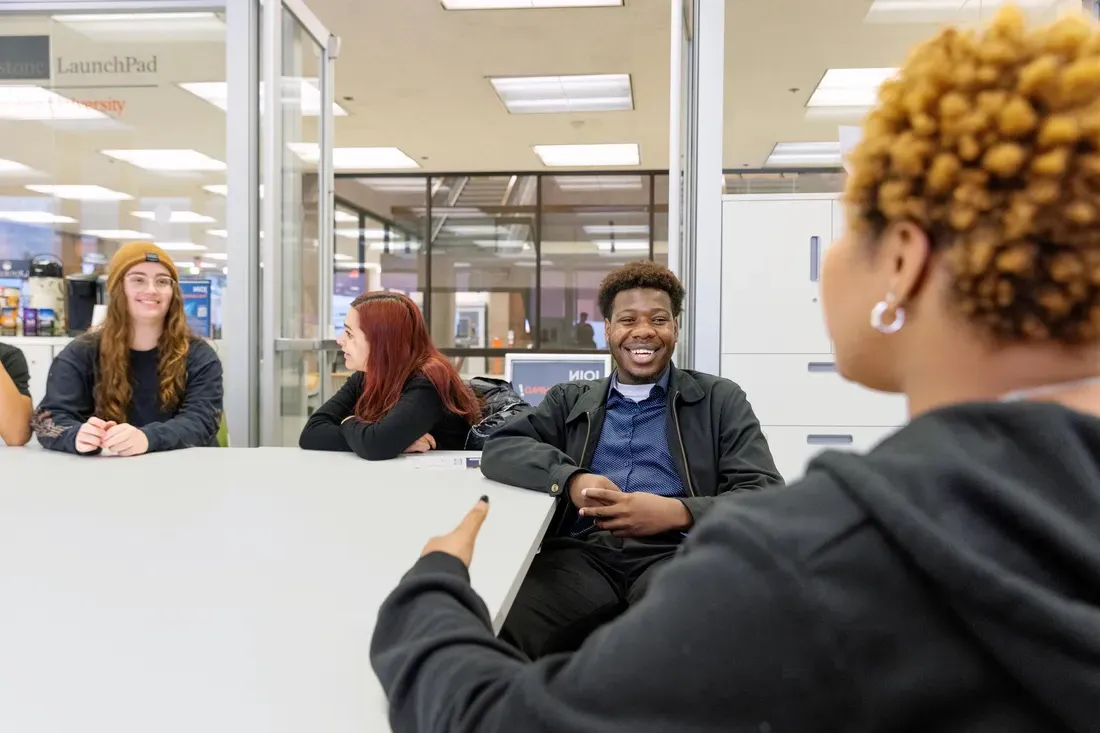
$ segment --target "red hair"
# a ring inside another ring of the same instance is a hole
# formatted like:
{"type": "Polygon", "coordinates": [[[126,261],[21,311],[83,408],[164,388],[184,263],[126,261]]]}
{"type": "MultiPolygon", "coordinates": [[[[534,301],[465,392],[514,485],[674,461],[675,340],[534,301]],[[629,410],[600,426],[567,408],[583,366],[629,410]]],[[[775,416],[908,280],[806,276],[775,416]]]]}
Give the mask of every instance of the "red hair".
{"type": "Polygon", "coordinates": [[[471,426],[479,420],[481,409],[477,398],[470,387],[466,385],[450,361],[434,346],[421,313],[414,302],[402,294],[390,292],[374,292],[359,296],[352,303],[369,348],[364,378],[364,389],[355,406],[355,414],[360,419],[370,423],[378,422],[395,407],[407,381],[418,373],[432,383],[448,411],[463,416],[471,426]]]}

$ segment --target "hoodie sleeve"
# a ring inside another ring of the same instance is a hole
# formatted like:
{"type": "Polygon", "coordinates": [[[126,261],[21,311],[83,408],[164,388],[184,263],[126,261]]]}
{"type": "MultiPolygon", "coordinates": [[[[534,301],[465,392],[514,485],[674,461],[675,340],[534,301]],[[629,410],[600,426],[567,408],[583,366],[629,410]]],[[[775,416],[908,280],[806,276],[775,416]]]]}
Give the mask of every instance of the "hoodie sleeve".
{"type": "Polygon", "coordinates": [[[438,733],[548,733],[567,730],[577,733],[630,733],[839,730],[845,726],[844,713],[855,705],[834,633],[800,564],[773,545],[759,524],[740,515],[738,503],[724,504],[686,539],[684,549],[655,579],[643,599],[616,620],[594,633],[576,653],[551,655],[531,664],[493,634],[485,605],[470,586],[466,567],[450,554],[432,553],[419,560],[380,609],[371,649],[371,661],[390,701],[390,720],[394,733],[432,730],[438,733]]]}
{"type": "Polygon", "coordinates": [[[215,350],[203,340],[195,340],[192,344],[187,363],[187,381],[185,394],[176,415],[168,421],[148,424],[141,428],[149,442],[149,452],[158,452],[193,447],[205,447],[213,444],[219,428],[223,404],[223,375],[222,366],[215,350]]]}
{"type": "Polygon", "coordinates": [[[776,467],[766,438],[744,391],[737,384],[723,380],[726,388],[716,423],[719,444],[718,461],[718,484],[714,496],[705,496],[682,499],[692,516],[694,524],[698,524],[717,503],[725,500],[723,496],[748,491],[756,491],[770,487],[783,485],[784,481],[776,467]]]}
{"type": "MultiPolygon", "coordinates": [[[[33,422],[33,429],[39,444],[47,449],[77,454],[76,437],[81,425],[94,415],[94,376],[96,353],[94,345],[83,338],[78,338],[65,347],[52,362],[48,374],[45,394],[37,409],[33,422]]],[[[99,453],[99,449],[83,455],[93,455],[99,453]]]]}

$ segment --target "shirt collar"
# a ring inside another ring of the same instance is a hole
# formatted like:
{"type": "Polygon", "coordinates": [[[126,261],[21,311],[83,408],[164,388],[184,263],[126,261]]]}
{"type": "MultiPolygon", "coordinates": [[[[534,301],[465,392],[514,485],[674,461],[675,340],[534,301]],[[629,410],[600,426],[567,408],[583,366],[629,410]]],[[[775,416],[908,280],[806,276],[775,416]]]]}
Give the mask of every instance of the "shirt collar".
{"type": "MultiPolygon", "coordinates": [[[[671,363],[664,370],[654,386],[667,394],[671,368],[671,363]]],[[[617,369],[612,376],[609,395],[617,393],[621,394],[618,389],[619,385],[618,374],[617,369]]],[[[651,397],[653,392],[651,389],[651,397]]]]}

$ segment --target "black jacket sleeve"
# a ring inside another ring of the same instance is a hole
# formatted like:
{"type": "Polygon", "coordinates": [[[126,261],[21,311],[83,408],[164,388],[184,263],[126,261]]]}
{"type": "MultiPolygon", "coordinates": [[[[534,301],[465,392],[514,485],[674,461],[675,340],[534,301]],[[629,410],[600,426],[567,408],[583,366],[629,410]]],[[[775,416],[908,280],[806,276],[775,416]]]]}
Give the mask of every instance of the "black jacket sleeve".
{"type": "Polygon", "coordinates": [[[372,642],[371,661],[390,701],[390,719],[394,733],[431,730],[437,733],[557,733],[631,733],[838,730],[844,727],[843,712],[854,706],[835,629],[827,621],[812,584],[798,561],[774,547],[759,523],[738,517],[739,503],[728,502],[689,536],[683,549],[655,579],[643,599],[615,621],[595,632],[576,653],[552,655],[530,664],[493,635],[484,604],[469,585],[466,568],[453,556],[433,552],[419,561],[382,606],[372,642]]]}
{"type": "Polygon", "coordinates": [[[185,393],[176,415],[165,422],[148,424],[141,428],[149,442],[149,452],[156,452],[211,445],[219,429],[223,404],[223,372],[221,363],[214,349],[203,340],[194,340],[187,358],[187,380],[185,393]]]}
{"type": "Polygon", "coordinates": [[[15,347],[10,347],[0,344],[0,362],[14,384],[17,391],[22,395],[29,398],[31,394],[29,388],[29,381],[30,377],[28,364],[22,351],[15,347]]]}
{"type": "Polygon", "coordinates": [[[441,421],[445,414],[445,408],[440,397],[433,384],[424,377],[415,377],[406,384],[399,400],[392,410],[376,423],[368,423],[353,417],[342,423],[339,428],[346,442],[359,457],[369,460],[388,460],[398,457],[418,439],[429,432],[441,421]]]}
{"type": "Polygon", "coordinates": [[[331,451],[352,451],[341,429],[341,423],[353,414],[356,403],[363,390],[363,376],[361,372],[357,372],[348,378],[337,392],[310,416],[300,436],[299,447],[306,450],[331,451]]]}
{"type": "Polygon", "coordinates": [[[549,390],[543,400],[534,410],[512,419],[486,440],[482,456],[481,469],[485,477],[511,485],[551,493],[563,491],[569,479],[582,470],[566,453],[566,422],[571,406],[565,390],[567,385],[557,385],[549,390]]]}
{"type": "MultiPolygon", "coordinates": [[[[94,346],[83,338],[78,338],[65,347],[52,362],[48,374],[45,395],[37,409],[33,424],[33,428],[39,444],[48,449],[72,453],[76,453],[76,436],[81,425],[94,415],[94,376],[96,351],[94,346]]],[[[84,455],[93,455],[99,453],[99,449],[84,455]]]]}
{"type": "Polygon", "coordinates": [[[719,451],[718,458],[718,485],[713,496],[704,496],[681,499],[692,515],[694,524],[700,522],[717,501],[723,501],[723,495],[783,485],[783,480],[775,465],[769,446],[744,391],[733,383],[725,382],[719,413],[715,427],[718,434],[719,451]]]}

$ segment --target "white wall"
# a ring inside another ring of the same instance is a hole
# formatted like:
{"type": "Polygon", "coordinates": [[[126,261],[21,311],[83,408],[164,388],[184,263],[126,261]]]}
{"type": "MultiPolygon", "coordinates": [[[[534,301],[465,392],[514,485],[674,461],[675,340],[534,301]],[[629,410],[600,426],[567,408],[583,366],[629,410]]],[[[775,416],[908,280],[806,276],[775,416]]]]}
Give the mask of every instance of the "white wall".
{"type": "Polygon", "coordinates": [[[905,398],[873,392],[841,379],[835,370],[833,346],[824,325],[819,298],[820,265],[829,244],[843,232],[843,211],[837,194],[800,194],[792,195],[736,195],[723,197],[722,349],[721,374],[742,386],[763,428],[780,472],[789,483],[802,475],[810,458],[826,448],[866,451],[907,421],[905,398]]]}

